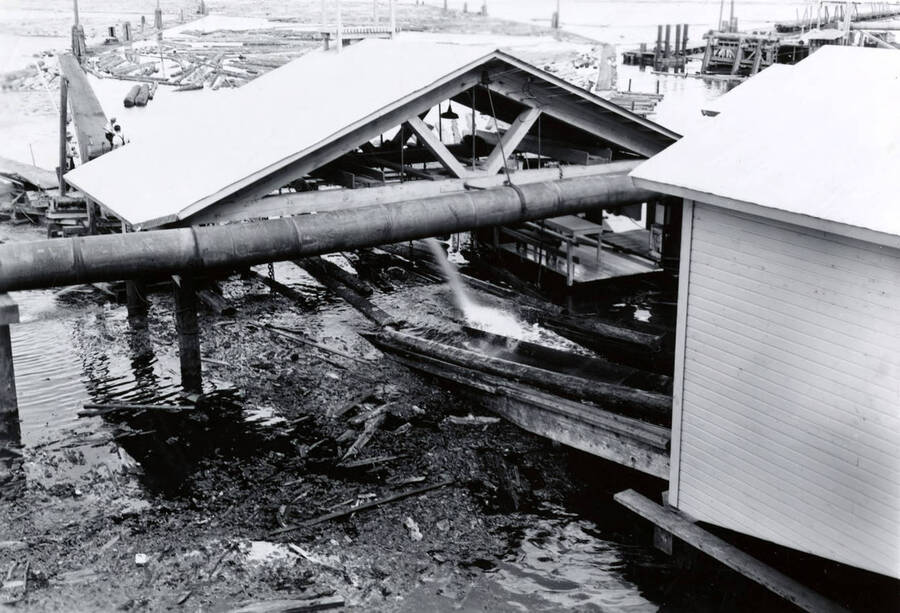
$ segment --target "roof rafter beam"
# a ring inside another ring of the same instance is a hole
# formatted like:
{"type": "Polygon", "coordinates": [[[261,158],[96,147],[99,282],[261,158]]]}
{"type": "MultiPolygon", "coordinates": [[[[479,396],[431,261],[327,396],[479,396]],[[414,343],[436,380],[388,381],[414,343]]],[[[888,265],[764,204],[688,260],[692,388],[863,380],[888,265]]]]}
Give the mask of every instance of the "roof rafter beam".
{"type": "Polygon", "coordinates": [[[437,157],[440,162],[454,177],[463,178],[471,174],[456,158],[447,148],[444,144],[424,122],[420,117],[412,117],[406,123],[415,133],[423,145],[437,157]]]}
{"type": "MultiPolygon", "coordinates": [[[[573,103],[567,103],[562,95],[552,98],[553,102],[541,105],[544,114],[597,136],[616,145],[648,157],[654,155],[667,146],[662,143],[660,135],[640,131],[629,125],[615,113],[592,110],[573,103]]],[[[543,97],[550,99],[550,94],[543,95],[536,91],[540,86],[536,83],[530,83],[507,76],[490,82],[490,89],[522,104],[532,105],[543,97]]]]}
{"type": "Polygon", "coordinates": [[[489,155],[483,167],[486,174],[493,175],[506,165],[508,157],[514,152],[541,114],[541,109],[530,107],[521,113],[513,122],[508,130],[501,135],[497,144],[489,155]]]}
{"type": "MultiPolygon", "coordinates": [[[[365,142],[404,122],[411,116],[427,112],[439,103],[477,85],[482,78],[483,71],[473,69],[464,72],[424,93],[419,93],[396,105],[373,120],[350,127],[311,154],[298,153],[295,160],[286,164],[255,181],[234,189],[228,197],[220,201],[227,202],[242,200],[255,200],[292,181],[303,176],[345,154],[353,151],[365,142]]],[[[196,212],[191,209],[203,210],[196,204],[179,214],[178,221],[182,223],[196,212]]],[[[149,227],[159,224],[151,220],[149,227]]]]}

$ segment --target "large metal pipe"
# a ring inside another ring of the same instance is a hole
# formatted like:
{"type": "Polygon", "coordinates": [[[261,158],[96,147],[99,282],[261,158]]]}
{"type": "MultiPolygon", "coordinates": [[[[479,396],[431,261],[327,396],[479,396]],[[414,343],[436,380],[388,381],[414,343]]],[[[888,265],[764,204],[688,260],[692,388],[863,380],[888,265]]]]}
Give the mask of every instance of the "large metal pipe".
{"type": "Polygon", "coordinates": [[[172,274],[210,269],[233,268],[366,247],[557,216],[601,207],[643,202],[654,197],[654,193],[636,187],[625,172],[463,192],[424,199],[253,222],[62,239],[0,244],[0,292],[136,278],[148,274],[172,274]]]}

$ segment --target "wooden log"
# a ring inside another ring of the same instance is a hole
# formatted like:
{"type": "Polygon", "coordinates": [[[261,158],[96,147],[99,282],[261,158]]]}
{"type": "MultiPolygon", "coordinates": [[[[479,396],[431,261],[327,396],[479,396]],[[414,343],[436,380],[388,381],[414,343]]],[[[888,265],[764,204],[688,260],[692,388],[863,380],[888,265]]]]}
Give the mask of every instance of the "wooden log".
{"type": "Polygon", "coordinates": [[[379,308],[355,291],[341,283],[333,277],[323,273],[319,267],[309,264],[307,260],[298,260],[293,263],[304,269],[329,290],[338,295],[366,317],[380,326],[385,326],[395,322],[394,318],[379,308]]]}
{"type": "Polygon", "coordinates": [[[140,85],[139,90],[137,94],[134,99],[134,105],[141,107],[146,106],[149,99],[149,85],[145,83],[140,85]]]}
{"type": "Polygon", "coordinates": [[[262,283],[275,292],[280,294],[304,306],[308,305],[308,300],[303,294],[292,288],[257,272],[249,269],[246,274],[250,277],[262,283]]]}
{"type": "Polygon", "coordinates": [[[197,292],[197,297],[211,310],[219,315],[232,316],[236,313],[236,309],[222,296],[209,287],[201,287],[197,292]]]}
{"type": "Polygon", "coordinates": [[[82,410],[76,414],[80,417],[98,416],[117,412],[130,411],[151,411],[174,412],[189,411],[197,409],[194,405],[160,405],[129,403],[85,403],[82,410]]]}
{"type": "Polygon", "coordinates": [[[392,356],[412,369],[453,383],[459,389],[471,391],[479,396],[483,405],[525,430],[597,456],[666,480],[669,474],[668,449],[669,429],[592,407],[516,383],[432,358],[416,354],[392,356]]]}
{"type": "Polygon", "coordinates": [[[331,513],[303,522],[299,524],[278,529],[269,533],[272,536],[283,534],[303,528],[312,526],[374,508],[410,497],[421,495],[430,491],[451,485],[454,480],[447,480],[438,483],[422,487],[396,494],[380,499],[368,502],[355,507],[331,513]]]}
{"type": "Polygon", "coordinates": [[[338,608],[345,606],[344,598],[334,596],[300,600],[292,599],[269,600],[242,604],[238,608],[230,609],[230,613],[302,613],[316,611],[321,611],[338,608]]]}
{"type": "Polygon", "coordinates": [[[520,311],[525,321],[536,322],[562,336],[593,350],[606,358],[616,362],[664,374],[671,375],[674,357],[667,345],[667,337],[671,334],[659,332],[644,332],[591,318],[559,314],[545,313],[538,309],[523,307],[520,311]]]}
{"type": "Polygon", "coordinates": [[[141,90],[141,84],[135,84],[129,91],[124,98],[123,103],[126,108],[130,108],[135,106],[135,101],[137,97],[141,90]]]}
{"type": "Polygon", "coordinates": [[[567,397],[594,402],[604,408],[647,414],[660,418],[670,418],[672,399],[667,395],[635,389],[616,384],[559,373],[529,365],[479,354],[475,352],[424,339],[385,327],[378,336],[366,336],[373,342],[383,348],[403,351],[407,353],[430,356],[446,362],[523,383],[567,397]]]}
{"type": "Polygon", "coordinates": [[[759,584],[805,611],[818,612],[846,613],[847,609],[813,591],[796,581],[693,523],[676,510],[660,506],[633,490],[626,490],[615,495],[613,499],[627,508],[683,541],[715,559],[749,579],[759,584]]]}
{"type": "Polygon", "coordinates": [[[341,283],[349,287],[362,296],[367,297],[373,294],[372,288],[364,281],[357,276],[345,270],[333,263],[321,257],[311,257],[298,261],[298,264],[312,274],[310,267],[315,268],[318,274],[331,276],[341,283]]]}
{"type": "Polygon", "coordinates": [[[284,337],[309,346],[364,364],[372,364],[369,361],[332,347],[327,346],[304,337],[299,331],[270,324],[266,324],[265,327],[274,333],[284,337]]]}
{"type": "Polygon", "coordinates": [[[518,339],[497,335],[467,326],[463,326],[463,331],[472,339],[487,344],[492,350],[503,349],[514,352],[520,359],[524,359],[536,366],[547,365],[557,372],[565,372],[590,379],[597,379],[626,385],[640,389],[671,395],[672,381],[671,376],[653,373],[600,358],[587,356],[518,339]]]}

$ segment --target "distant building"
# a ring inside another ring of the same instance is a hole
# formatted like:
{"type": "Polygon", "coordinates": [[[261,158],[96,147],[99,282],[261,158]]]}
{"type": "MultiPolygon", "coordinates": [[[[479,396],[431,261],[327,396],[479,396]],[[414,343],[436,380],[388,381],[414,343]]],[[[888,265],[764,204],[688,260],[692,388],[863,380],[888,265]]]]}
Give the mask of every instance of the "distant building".
{"type": "Polygon", "coordinates": [[[738,86],[719,107],[719,115],[631,173],[637,186],[684,198],[669,502],[689,517],[884,575],[900,578],[900,112],[900,52],[875,49],[827,46],[789,70],[791,78],[763,79],[758,86],[738,86]]]}

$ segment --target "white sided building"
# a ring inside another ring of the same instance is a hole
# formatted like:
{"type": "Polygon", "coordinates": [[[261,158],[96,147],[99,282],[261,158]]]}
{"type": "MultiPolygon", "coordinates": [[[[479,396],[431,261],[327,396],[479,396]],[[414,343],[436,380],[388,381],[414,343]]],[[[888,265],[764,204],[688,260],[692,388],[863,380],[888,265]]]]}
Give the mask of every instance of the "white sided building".
{"type": "Polygon", "coordinates": [[[724,98],[720,113],[705,126],[641,165],[632,175],[637,185],[685,199],[680,269],[669,504],[692,518],[894,578],[900,578],[900,53],[889,50],[826,46],[789,70],[791,76],[740,86],[724,98]]]}

